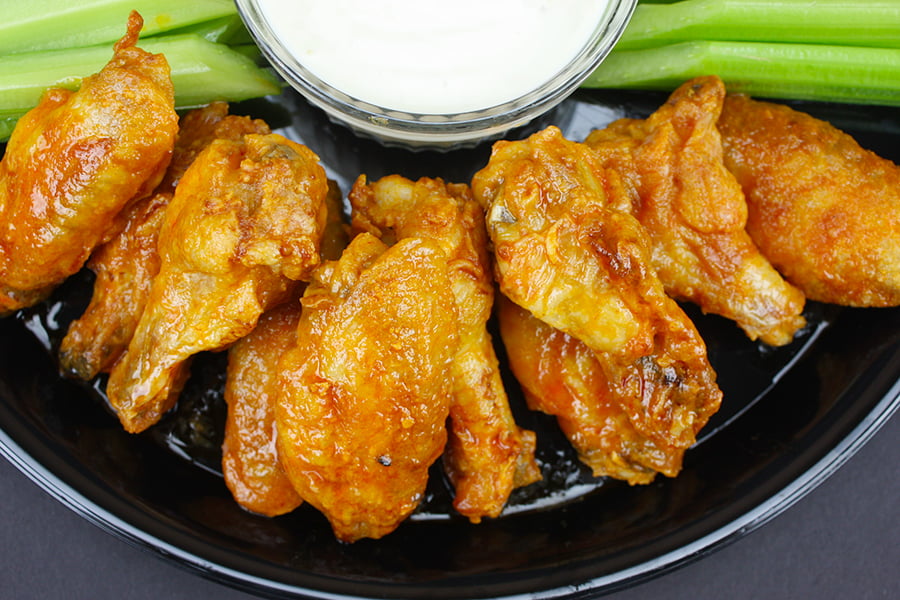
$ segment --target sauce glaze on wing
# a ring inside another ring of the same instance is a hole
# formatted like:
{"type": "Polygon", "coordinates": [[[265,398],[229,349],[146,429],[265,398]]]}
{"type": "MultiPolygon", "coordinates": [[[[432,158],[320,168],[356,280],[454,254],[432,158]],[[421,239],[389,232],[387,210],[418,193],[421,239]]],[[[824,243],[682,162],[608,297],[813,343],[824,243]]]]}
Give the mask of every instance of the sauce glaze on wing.
{"type": "MultiPolygon", "coordinates": [[[[636,430],[660,447],[688,448],[695,440],[697,432],[718,409],[722,395],[706,355],[706,346],[693,324],[676,303],[667,296],[650,262],[650,242],[638,221],[630,213],[631,200],[615,172],[604,167],[598,155],[587,146],[566,140],[557,128],[550,127],[519,142],[496,142],[489,164],[473,178],[473,192],[486,207],[488,230],[494,245],[497,280],[504,295],[544,323],[582,342],[600,362],[608,387],[636,430]]],[[[507,348],[509,354],[519,351],[512,343],[507,348]]]]}
{"type": "Polygon", "coordinates": [[[390,175],[371,183],[361,176],[350,191],[353,224],[356,229],[374,234],[384,241],[420,237],[436,241],[448,259],[450,281],[459,316],[459,350],[452,364],[453,394],[450,410],[449,442],[443,459],[446,472],[455,489],[454,508],[474,522],[500,514],[514,488],[524,486],[540,479],[540,470],[534,458],[535,438],[533,432],[519,428],[514,420],[487,325],[493,307],[494,289],[483,210],[473,197],[468,185],[447,183],[439,179],[422,178],[415,182],[398,175],[390,175]]]}
{"type": "Polygon", "coordinates": [[[356,236],[338,261],[327,261],[317,269],[302,298],[303,309],[294,344],[280,362],[281,394],[275,408],[278,452],[283,468],[301,497],[328,517],[337,539],[350,542],[364,537],[379,538],[394,530],[420,504],[427,484],[429,468],[443,452],[447,438],[446,421],[451,403],[451,365],[458,347],[457,317],[444,254],[435,242],[420,238],[406,238],[389,247],[368,232],[356,236]]]}
{"type": "Polygon", "coordinates": [[[749,207],[747,230],[766,257],[812,300],[850,306],[888,307],[900,305],[900,167],[862,148],[852,137],[825,122],[787,106],[754,100],[738,94],[726,98],[718,126],[722,134],[726,163],[744,189],[749,207]]]}
{"type": "Polygon", "coordinates": [[[747,207],[741,187],[724,165],[721,140],[716,125],[725,95],[724,85],[718,77],[704,77],[691,80],[680,86],[660,108],[645,120],[622,119],[590,134],[584,142],[600,155],[605,165],[615,170],[626,182],[633,195],[631,212],[643,226],[652,244],[652,264],[669,295],[696,303],[704,311],[734,320],[750,337],[772,345],[783,345],[792,341],[795,333],[806,324],[803,315],[805,295],[785,281],[758,249],[746,231],[747,207]]]}
{"type": "Polygon", "coordinates": [[[143,21],[136,12],[131,13],[126,34],[114,45],[114,56],[100,72],[85,78],[77,92],[54,88],[45,93],[38,106],[20,119],[9,141],[0,168],[0,315],[36,303],[69,276],[81,269],[94,249],[112,237],[123,225],[120,214],[130,203],[150,193],[160,181],[171,158],[178,126],[169,66],[164,56],[147,53],[136,46],[143,21]]]}

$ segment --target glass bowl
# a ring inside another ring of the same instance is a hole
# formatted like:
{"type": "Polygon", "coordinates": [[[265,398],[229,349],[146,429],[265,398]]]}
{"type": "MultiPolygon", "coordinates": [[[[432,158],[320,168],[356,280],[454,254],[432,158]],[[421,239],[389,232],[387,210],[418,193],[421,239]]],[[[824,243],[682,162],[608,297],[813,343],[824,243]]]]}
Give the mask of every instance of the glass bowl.
{"type": "Polygon", "coordinates": [[[283,78],[313,105],[323,110],[331,120],[347,126],[358,134],[378,140],[384,144],[414,149],[446,149],[471,146],[485,140],[496,138],[517,127],[524,125],[553,108],[572,93],[606,57],[620,37],[634,10],[637,0],[609,0],[589,39],[564,67],[535,88],[508,101],[462,112],[450,113],[414,112],[389,108],[352,96],[322,80],[301,62],[275,33],[276,29],[267,19],[261,5],[265,0],[236,0],[238,10],[246,26],[264,55],[283,78]]]}

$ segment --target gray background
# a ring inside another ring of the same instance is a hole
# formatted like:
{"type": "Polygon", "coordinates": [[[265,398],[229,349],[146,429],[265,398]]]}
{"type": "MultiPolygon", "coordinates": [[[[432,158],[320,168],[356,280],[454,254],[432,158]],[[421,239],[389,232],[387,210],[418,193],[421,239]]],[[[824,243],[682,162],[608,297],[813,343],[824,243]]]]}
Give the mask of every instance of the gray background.
{"type": "MultiPolygon", "coordinates": [[[[814,491],[761,528],[695,563],[650,581],[605,597],[612,600],[665,599],[851,599],[900,598],[900,446],[895,442],[900,434],[900,415],[896,415],[852,459],[814,491]]],[[[201,578],[146,551],[131,546],[86,521],[48,495],[4,460],[0,460],[0,494],[6,513],[0,524],[0,599],[128,599],[177,600],[182,599],[251,600],[253,596],[201,578]]]]}

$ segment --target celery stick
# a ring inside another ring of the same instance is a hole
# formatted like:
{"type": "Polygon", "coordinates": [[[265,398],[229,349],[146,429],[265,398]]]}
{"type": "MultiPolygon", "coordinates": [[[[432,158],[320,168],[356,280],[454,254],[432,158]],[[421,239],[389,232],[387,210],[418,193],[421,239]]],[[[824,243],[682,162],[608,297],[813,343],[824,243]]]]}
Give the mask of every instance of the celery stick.
{"type": "Polygon", "coordinates": [[[112,43],[125,33],[127,19],[131,10],[137,10],[144,19],[143,37],[219,18],[236,15],[236,8],[231,0],[51,0],[6,2],[0,22],[0,56],[12,53],[87,46],[112,43]]]}
{"type": "Polygon", "coordinates": [[[702,75],[717,75],[724,80],[729,91],[764,97],[900,106],[900,49],[802,44],[778,44],[741,42],[697,41],[637,50],[614,50],[585,82],[583,87],[656,90],[671,90],[690,78],[702,75]]]}
{"type": "Polygon", "coordinates": [[[162,36],[143,41],[139,45],[147,51],[164,54],[170,62],[175,93],[176,106],[180,108],[201,106],[215,100],[221,100],[234,102],[257,97],[281,93],[283,83],[271,70],[260,67],[247,55],[222,44],[216,44],[194,35],[162,36]]]}
{"type": "Polygon", "coordinates": [[[250,44],[254,42],[238,14],[228,16],[214,19],[165,32],[164,35],[170,35],[186,33],[192,33],[200,36],[212,42],[223,43],[232,46],[250,44]]]}
{"type": "Polygon", "coordinates": [[[900,47],[900,3],[896,0],[684,0],[669,4],[639,4],[621,39],[617,45],[618,49],[633,49],[689,40],[712,40],[814,43],[884,47],[900,47]]]}
{"type": "MultiPolygon", "coordinates": [[[[152,53],[163,53],[169,62],[176,96],[176,106],[183,108],[202,105],[215,100],[237,101],[281,92],[281,83],[269,70],[258,67],[251,58],[224,45],[210,42],[196,35],[186,34],[150,38],[139,42],[138,46],[152,53]]],[[[48,51],[0,57],[0,117],[20,114],[35,106],[46,89],[52,87],[78,88],[83,77],[99,71],[109,60],[113,50],[107,46],[48,51]]]]}
{"type": "Polygon", "coordinates": [[[0,117],[0,141],[6,141],[10,136],[17,122],[20,117],[16,116],[11,117],[0,117]]]}

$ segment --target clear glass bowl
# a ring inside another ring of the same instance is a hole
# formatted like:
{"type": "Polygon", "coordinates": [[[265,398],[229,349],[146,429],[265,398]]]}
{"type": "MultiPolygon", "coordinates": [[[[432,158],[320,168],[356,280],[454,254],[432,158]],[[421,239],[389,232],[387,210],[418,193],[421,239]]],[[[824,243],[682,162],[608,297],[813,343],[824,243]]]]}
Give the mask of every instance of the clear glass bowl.
{"type": "Polygon", "coordinates": [[[288,51],[267,22],[257,0],[236,0],[237,7],[244,22],[262,52],[282,77],[311,103],[326,112],[330,119],[348,126],[359,134],[376,139],[387,145],[394,145],[410,148],[436,148],[443,149],[470,146],[487,139],[497,138],[512,129],[523,125],[551,109],[572,93],[586,79],[608,54],[620,37],[634,10],[637,0],[610,0],[604,16],[597,24],[591,37],[578,54],[552,78],[533,90],[510,101],[478,110],[448,114],[413,113],[385,108],[351,96],[321,80],[288,51]]]}

